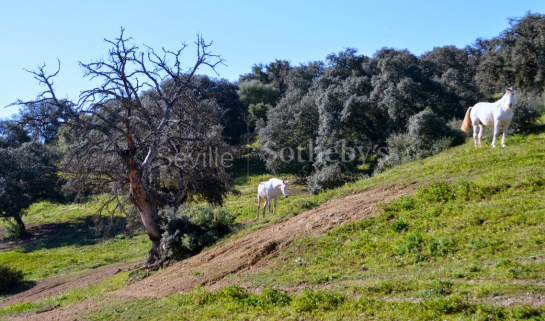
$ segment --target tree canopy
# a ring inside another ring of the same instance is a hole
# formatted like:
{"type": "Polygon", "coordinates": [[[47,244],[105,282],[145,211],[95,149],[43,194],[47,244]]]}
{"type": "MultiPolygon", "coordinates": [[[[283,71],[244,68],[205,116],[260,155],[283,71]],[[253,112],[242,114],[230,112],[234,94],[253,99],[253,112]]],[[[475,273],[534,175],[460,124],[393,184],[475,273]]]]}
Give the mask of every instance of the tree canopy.
{"type": "Polygon", "coordinates": [[[198,68],[206,66],[213,69],[224,60],[210,52],[211,43],[206,43],[200,35],[195,43],[198,49],[195,63],[187,69],[182,66],[181,56],[187,44],[174,51],[163,50],[159,53],[148,47],[144,52],[132,43],[132,39],[125,37],[123,28],[120,37],[114,40],[104,40],[112,46],[105,58],[89,63],[79,63],[85,72],[85,76],[103,81],[101,85],[81,92],[79,102],[58,99],[52,81],[59,71],[48,75],[42,67],[31,73],[47,88],[35,101],[19,102],[25,110],[21,119],[22,124],[37,124],[42,129],[48,126],[61,126],[61,142],[66,154],[60,165],[75,189],[82,190],[88,189],[94,192],[107,192],[114,197],[109,200],[118,203],[117,209],[123,208],[122,196],[126,195],[129,202],[138,212],[152,244],[146,264],[154,263],[160,256],[159,247],[162,232],[158,216],[158,207],[163,206],[176,207],[187,199],[199,198],[221,205],[225,194],[232,189],[224,164],[228,159],[223,158],[226,147],[222,134],[224,127],[220,124],[224,112],[213,97],[210,82],[203,78],[199,79],[196,75],[198,68]],[[38,114],[31,112],[44,104],[51,107],[38,114]]]}
{"type": "Polygon", "coordinates": [[[49,198],[53,199],[58,197],[59,191],[58,177],[56,163],[58,159],[57,154],[48,147],[32,141],[26,132],[19,129],[13,123],[5,121],[0,123],[0,217],[4,219],[14,219],[22,234],[26,234],[26,227],[22,219],[23,211],[36,201],[49,198]]]}

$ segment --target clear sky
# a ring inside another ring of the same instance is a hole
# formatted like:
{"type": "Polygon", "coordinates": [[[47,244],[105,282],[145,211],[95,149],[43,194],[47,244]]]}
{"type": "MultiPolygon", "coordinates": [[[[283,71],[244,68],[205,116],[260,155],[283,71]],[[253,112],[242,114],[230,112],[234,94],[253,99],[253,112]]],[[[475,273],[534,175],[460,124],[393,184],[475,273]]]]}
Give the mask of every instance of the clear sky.
{"type": "MultiPolygon", "coordinates": [[[[212,53],[221,55],[226,61],[226,66],[217,67],[220,77],[235,81],[240,75],[250,72],[253,64],[270,62],[276,59],[285,59],[296,65],[310,61],[323,60],[329,53],[337,53],[348,47],[359,49],[360,54],[371,56],[381,47],[406,48],[417,56],[438,46],[451,45],[462,47],[474,43],[476,38],[492,38],[509,26],[508,17],[523,17],[527,11],[545,13],[545,0],[494,1],[464,0],[450,1],[334,0],[274,0],[227,0],[223,1],[201,0],[158,0],[150,1],[102,0],[84,1],[62,0],[0,0],[0,118],[6,118],[18,111],[18,107],[3,108],[17,99],[30,100],[44,89],[24,69],[33,69],[45,63],[48,71],[55,72],[58,58],[61,62],[61,71],[54,84],[60,97],[76,100],[80,92],[92,85],[88,79],[83,77],[78,62],[87,63],[105,56],[109,47],[102,39],[113,39],[119,36],[121,27],[125,28],[125,35],[132,36],[136,45],[144,44],[156,48],[178,49],[182,42],[192,44],[199,32],[206,41],[213,41],[212,53]]],[[[189,46],[184,54],[187,67],[194,63],[195,46],[189,46]]],[[[200,73],[215,76],[209,69],[201,69],[200,73]]]]}

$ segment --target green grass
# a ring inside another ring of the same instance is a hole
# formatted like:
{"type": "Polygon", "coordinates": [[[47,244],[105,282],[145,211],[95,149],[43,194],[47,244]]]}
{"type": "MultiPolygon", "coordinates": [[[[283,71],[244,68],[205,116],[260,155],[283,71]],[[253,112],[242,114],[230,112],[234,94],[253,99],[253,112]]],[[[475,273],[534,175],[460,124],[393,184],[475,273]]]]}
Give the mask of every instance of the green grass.
{"type": "Polygon", "coordinates": [[[545,315],[544,308],[534,308],[527,306],[497,307],[481,303],[473,303],[456,296],[434,298],[417,301],[392,301],[370,297],[355,298],[334,290],[306,290],[298,294],[289,294],[273,288],[265,288],[261,294],[252,294],[235,285],[210,292],[199,288],[187,294],[177,294],[164,297],[160,299],[126,300],[106,305],[92,312],[88,319],[93,320],[256,320],[358,320],[366,319],[385,320],[505,320],[542,319],[545,315]]]}
{"type": "Polygon", "coordinates": [[[56,276],[87,269],[107,265],[128,261],[143,260],[149,247],[149,241],[146,236],[141,235],[137,237],[122,239],[111,239],[98,241],[88,244],[86,240],[82,240],[82,244],[62,245],[53,248],[49,247],[39,248],[38,244],[35,249],[18,248],[11,250],[3,251],[0,257],[0,264],[6,264],[17,268],[23,271],[27,280],[37,280],[46,277],[56,276]]]}
{"type": "Polygon", "coordinates": [[[24,241],[19,244],[1,252],[0,257],[0,264],[6,264],[23,271],[27,280],[38,280],[46,277],[57,276],[92,268],[128,261],[143,260],[149,247],[149,242],[146,235],[142,234],[130,237],[120,234],[123,228],[123,218],[119,215],[114,216],[114,225],[108,238],[104,230],[96,230],[100,223],[108,224],[109,216],[98,217],[96,213],[100,204],[98,199],[84,204],[76,204],[60,205],[43,202],[32,205],[27,211],[23,218],[28,225],[39,225],[42,235],[38,236],[36,241],[24,241]],[[118,233],[119,237],[111,237],[118,233]]]}
{"type": "Polygon", "coordinates": [[[545,295],[545,288],[540,281],[545,271],[545,259],[543,252],[545,245],[545,156],[544,133],[539,132],[524,136],[509,137],[507,149],[493,149],[488,146],[476,150],[471,142],[425,160],[398,167],[376,176],[327,193],[347,192],[394,185],[401,186],[420,186],[415,195],[402,197],[387,205],[383,205],[374,218],[356,223],[349,223],[320,236],[297,239],[261,272],[241,277],[241,282],[250,282],[257,286],[288,286],[305,285],[312,286],[327,283],[342,283],[351,291],[366,296],[392,296],[408,298],[423,298],[455,295],[463,298],[482,299],[495,295],[545,295]]]}

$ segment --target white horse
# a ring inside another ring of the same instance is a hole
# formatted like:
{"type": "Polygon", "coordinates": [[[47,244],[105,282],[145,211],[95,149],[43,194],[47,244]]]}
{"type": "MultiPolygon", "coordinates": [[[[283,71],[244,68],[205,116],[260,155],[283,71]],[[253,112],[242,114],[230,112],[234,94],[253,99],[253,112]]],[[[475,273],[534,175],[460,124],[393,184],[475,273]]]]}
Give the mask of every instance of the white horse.
{"type": "Polygon", "coordinates": [[[271,203],[271,199],[274,199],[274,209],[273,213],[275,214],[276,210],[276,205],[278,197],[282,194],[286,198],[289,196],[288,193],[289,186],[288,185],[289,181],[285,181],[277,178],[273,178],[271,179],[260,183],[258,187],[257,196],[258,200],[258,204],[256,220],[259,218],[259,213],[262,201],[262,200],[266,200],[263,209],[263,217],[265,217],[265,211],[268,205],[269,207],[269,215],[271,211],[270,207],[271,203]]]}
{"type": "Polygon", "coordinates": [[[505,137],[513,116],[513,107],[515,96],[513,89],[507,87],[504,96],[499,100],[493,103],[481,102],[472,107],[468,108],[461,129],[466,132],[468,132],[471,123],[473,126],[473,135],[476,147],[480,147],[484,129],[484,127],[494,127],[494,132],[492,146],[494,149],[496,146],[496,138],[499,131],[499,126],[504,126],[503,128],[502,147],[506,147],[505,142],[505,137]]]}

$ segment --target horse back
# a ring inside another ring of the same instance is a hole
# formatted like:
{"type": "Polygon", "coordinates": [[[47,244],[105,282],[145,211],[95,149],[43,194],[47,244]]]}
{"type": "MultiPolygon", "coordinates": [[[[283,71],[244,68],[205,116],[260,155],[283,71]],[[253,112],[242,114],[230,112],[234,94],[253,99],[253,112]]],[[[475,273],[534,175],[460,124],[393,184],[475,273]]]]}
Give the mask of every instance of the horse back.
{"type": "Polygon", "coordinates": [[[471,112],[471,119],[474,124],[479,123],[487,127],[493,127],[494,125],[495,114],[496,104],[494,103],[481,102],[476,104],[473,108],[471,112]]]}
{"type": "Polygon", "coordinates": [[[270,179],[270,180],[262,182],[258,185],[258,196],[265,198],[269,197],[273,198],[281,194],[280,186],[277,181],[280,181],[276,179],[270,179]]]}

